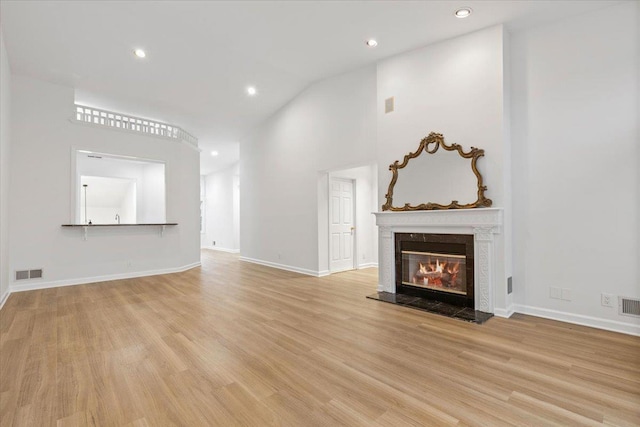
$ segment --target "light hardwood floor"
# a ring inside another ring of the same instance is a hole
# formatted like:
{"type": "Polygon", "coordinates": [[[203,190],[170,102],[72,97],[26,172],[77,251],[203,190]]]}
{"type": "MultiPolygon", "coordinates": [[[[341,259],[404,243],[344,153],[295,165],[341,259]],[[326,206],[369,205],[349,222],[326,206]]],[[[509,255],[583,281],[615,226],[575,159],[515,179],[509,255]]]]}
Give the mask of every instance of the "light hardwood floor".
{"type": "Polygon", "coordinates": [[[343,425],[385,426],[448,425],[565,425],[640,425],[640,338],[520,315],[508,319],[494,318],[481,326],[364,298],[376,290],[377,270],[371,269],[315,278],[241,262],[234,255],[204,250],[202,267],[184,273],[12,294],[0,313],[0,406],[2,426],[97,425],[165,426],[250,425],[330,426],[343,425]]]}

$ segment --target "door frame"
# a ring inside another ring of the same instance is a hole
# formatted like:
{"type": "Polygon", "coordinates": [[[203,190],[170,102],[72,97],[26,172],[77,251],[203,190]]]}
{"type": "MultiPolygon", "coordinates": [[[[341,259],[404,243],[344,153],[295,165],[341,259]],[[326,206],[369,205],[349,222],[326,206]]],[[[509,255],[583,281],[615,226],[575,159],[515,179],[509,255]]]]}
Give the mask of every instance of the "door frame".
{"type": "Polygon", "coordinates": [[[332,274],[347,271],[356,270],[358,267],[358,249],[357,238],[358,228],[356,210],[356,200],[357,196],[356,192],[357,184],[356,186],[357,180],[353,178],[347,178],[341,177],[339,173],[335,174],[330,172],[328,174],[328,205],[327,203],[328,211],[327,223],[328,225],[327,235],[328,241],[328,268],[329,274],[332,274]],[[352,241],[352,268],[349,270],[345,270],[333,271],[331,268],[332,253],[331,236],[331,224],[332,200],[331,193],[332,181],[335,179],[345,181],[351,181],[353,189],[352,196],[352,214],[354,231],[352,241]]]}

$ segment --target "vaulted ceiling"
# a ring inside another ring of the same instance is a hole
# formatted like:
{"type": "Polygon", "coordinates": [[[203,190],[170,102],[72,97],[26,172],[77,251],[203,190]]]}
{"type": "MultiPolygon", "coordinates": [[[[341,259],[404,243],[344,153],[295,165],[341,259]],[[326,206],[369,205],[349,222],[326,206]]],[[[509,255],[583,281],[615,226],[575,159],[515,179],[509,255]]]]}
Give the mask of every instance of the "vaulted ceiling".
{"type": "Polygon", "coordinates": [[[21,1],[2,0],[0,19],[13,74],[30,76],[75,88],[77,102],[176,124],[198,137],[202,150],[201,170],[204,174],[226,166],[238,160],[238,144],[250,129],[271,115],[310,84],[321,79],[369,64],[395,54],[503,22],[512,31],[611,5],[612,1],[288,1],[233,1],[223,2],[189,1],[21,1]],[[455,18],[454,11],[461,6],[471,6],[473,14],[465,19],[455,18]],[[145,49],[147,58],[137,59],[131,52],[138,47],[145,49]],[[245,91],[248,85],[256,85],[259,95],[250,98],[245,91]],[[368,48],[364,41],[370,38],[378,39],[377,48],[368,48]],[[213,149],[221,153],[216,157],[210,156],[213,149]]]}

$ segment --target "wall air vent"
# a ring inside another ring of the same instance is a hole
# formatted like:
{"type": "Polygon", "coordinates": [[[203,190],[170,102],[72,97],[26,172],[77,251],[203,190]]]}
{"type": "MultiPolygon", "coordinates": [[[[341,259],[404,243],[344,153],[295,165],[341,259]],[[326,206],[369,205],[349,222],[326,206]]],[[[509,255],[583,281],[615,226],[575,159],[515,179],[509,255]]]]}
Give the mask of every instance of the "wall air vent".
{"type": "Polygon", "coordinates": [[[16,281],[20,280],[35,279],[42,278],[43,276],[43,269],[33,269],[31,270],[26,270],[16,271],[15,274],[15,279],[16,281]]]}
{"type": "Polygon", "coordinates": [[[629,316],[640,317],[640,299],[635,299],[623,297],[619,297],[619,314],[629,316]]]}

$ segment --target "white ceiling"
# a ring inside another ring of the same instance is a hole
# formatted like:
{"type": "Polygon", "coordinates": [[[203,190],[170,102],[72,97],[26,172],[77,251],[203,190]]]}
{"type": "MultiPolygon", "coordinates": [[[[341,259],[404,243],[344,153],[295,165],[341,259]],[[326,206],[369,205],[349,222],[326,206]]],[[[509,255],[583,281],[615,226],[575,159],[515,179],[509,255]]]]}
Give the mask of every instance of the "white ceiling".
{"type": "Polygon", "coordinates": [[[187,1],[22,1],[1,0],[0,19],[13,74],[30,76],[76,88],[76,102],[176,124],[199,138],[202,150],[201,170],[203,174],[225,167],[238,160],[238,143],[249,130],[272,114],[314,81],[370,64],[389,56],[503,22],[511,30],[517,30],[612,5],[615,1],[386,1],[231,1],[227,2],[187,1]],[[462,6],[472,6],[473,14],[467,19],[454,18],[453,11],[462,6]],[[250,83],[258,87],[259,95],[253,98],[246,96],[245,89],[250,83]],[[138,47],[145,48],[148,57],[140,61],[131,52],[138,47]],[[375,49],[367,48],[363,41],[373,37],[380,43],[375,49]],[[213,149],[221,153],[215,158],[209,154],[213,149]]]}

